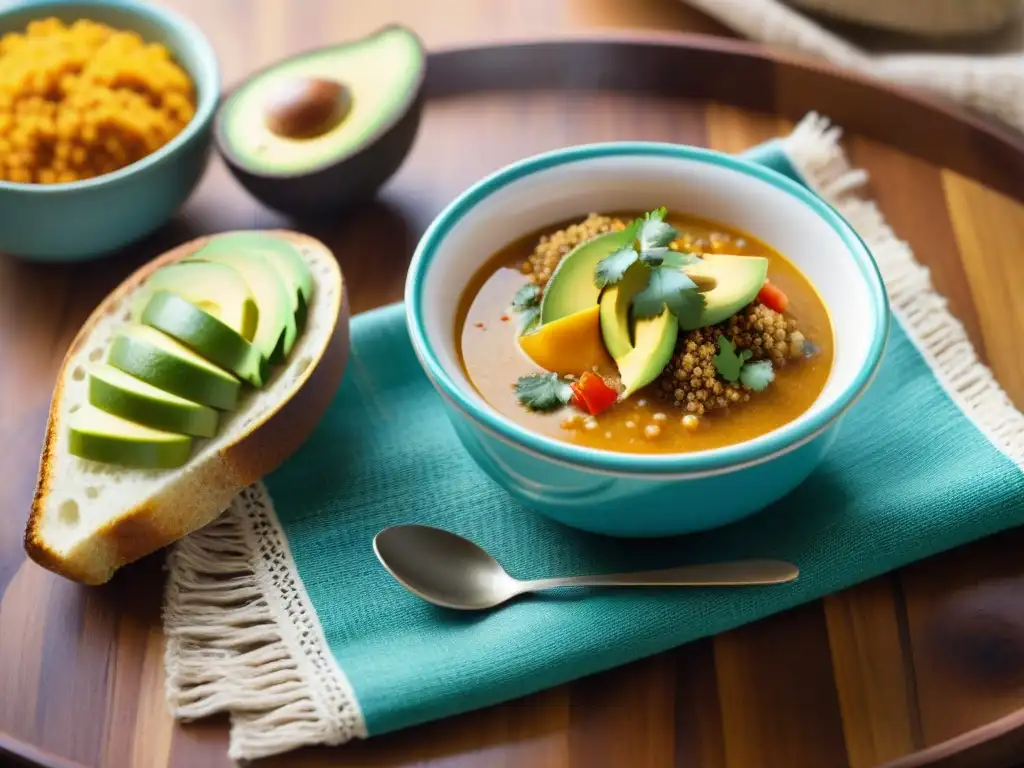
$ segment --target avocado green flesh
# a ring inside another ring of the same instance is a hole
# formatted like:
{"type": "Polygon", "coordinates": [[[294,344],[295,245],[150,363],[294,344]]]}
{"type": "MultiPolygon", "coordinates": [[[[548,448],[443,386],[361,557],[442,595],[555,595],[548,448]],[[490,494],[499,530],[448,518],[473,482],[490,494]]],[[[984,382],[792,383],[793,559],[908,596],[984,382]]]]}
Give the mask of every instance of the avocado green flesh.
{"type": "Polygon", "coordinates": [[[153,294],[142,315],[143,323],[157,329],[177,340],[214,364],[231,372],[256,387],[262,387],[267,381],[269,374],[268,362],[255,347],[236,332],[212,315],[178,296],[169,292],[161,291],[153,294]]]}
{"type": "Polygon", "coordinates": [[[651,271],[641,263],[635,263],[628,269],[619,282],[606,288],[601,295],[599,313],[602,336],[605,346],[612,358],[617,360],[628,354],[633,348],[630,318],[630,310],[633,299],[646,285],[651,271]]]}
{"type": "MultiPolygon", "coordinates": [[[[254,232],[220,234],[202,250],[210,249],[216,252],[234,250],[257,254],[267,260],[275,270],[284,284],[295,320],[296,336],[304,327],[307,307],[314,289],[314,282],[312,274],[297,248],[290,243],[275,237],[254,232]]],[[[289,354],[295,340],[294,336],[289,342],[286,334],[284,354],[289,354]]]]}
{"type": "Polygon", "coordinates": [[[220,417],[216,410],[174,395],[133,377],[109,365],[95,364],[90,367],[88,392],[90,404],[106,412],[135,423],[155,429],[202,437],[213,437],[216,433],[220,417]]]}
{"type": "Polygon", "coordinates": [[[684,268],[684,272],[692,278],[699,277],[715,281],[715,287],[702,293],[706,303],[692,326],[683,324],[683,330],[692,330],[717,324],[727,319],[754,301],[764,284],[768,269],[768,261],[765,257],[721,254],[707,254],[697,262],[684,268]]]}
{"type": "Polygon", "coordinates": [[[255,298],[259,312],[257,326],[251,343],[271,362],[281,363],[294,344],[297,334],[294,311],[288,292],[276,269],[264,258],[256,253],[218,246],[214,243],[196,252],[186,262],[207,260],[224,264],[235,269],[246,282],[255,298]]]}
{"type": "Polygon", "coordinates": [[[634,348],[623,357],[616,360],[624,390],[619,397],[624,400],[639,389],[653,382],[661,373],[670,361],[674,351],[679,329],[677,318],[667,309],[654,318],[636,320],[634,329],[635,341],[634,348]]]}
{"type": "Polygon", "coordinates": [[[237,406],[242,383],[231,374],[215,366],[188,348],[154,328],[140,325],[127,327],[115,337],[108,359],[109,365],[166,392],[197,403],[222,410],[234,410],[237,406]]]}
{"type": "Polygon", "coordinates": [[[598,303],[601,290],[595,283],[595,268],[602,259],[633,241],[636,229],[632,225],[624,230],[599,235],[579,245],[561,260],[549,279],[541,303],[541,324],[551,322],[591,307],[598,303]]]}
{"type": "Polygon", "coordinates": [[[194,439],[187,435],[152,429],[115,416],[90,405],[86,405],[69,416],[69,453],[84,459],[147,469],[167,469],[181,466],[189,460],[194,439]]]}
{"type": "Polygon", "coordinates": [[[392,27],[360,40],[299,55],[253,76],[228,97],[221,109],[220,138],[236,160],[253,172],[264,174],[295,175],[329,166],[361,147],[404,106],[420,75],[423,64],[423,52],[416,38],[405,29],[392,27]],[[351,111],[336,127],[317,137],[298,140],[281,137],[270,131],[264,119],[264,106],[268,96],[279,84],[302,78],[322,78],[334,80],[348,87],[352,95],[351,111]]]}
{"type": "Polygon", "coordinates": [[[139,322],[151,297],[157,292],[166,291],[196,305],[248,340],[252,340],[258,324],[259,310],[249,287],[241,275],[233,268],[225,264],[206,262],[178,262],[158,268],[147,280],[133,301],[131,316],[134,322],[139,322]]]}

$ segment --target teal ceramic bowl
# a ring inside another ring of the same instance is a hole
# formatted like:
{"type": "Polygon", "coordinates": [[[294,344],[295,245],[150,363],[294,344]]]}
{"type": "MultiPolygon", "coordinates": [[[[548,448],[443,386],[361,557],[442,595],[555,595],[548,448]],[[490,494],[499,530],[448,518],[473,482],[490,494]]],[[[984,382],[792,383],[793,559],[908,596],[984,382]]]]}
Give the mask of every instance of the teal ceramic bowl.
{"type": "Polygon", "coordinates": [[[632,142],[588,145],[546,153],[511,165],[477,183],[451,203],[432,223],[418,245],[410,267],[405,294],[408,325],[413,345],[424,371],[442,397],[458,438],[485,472],[525,506],[575,528],[614,536],[641,537],[676,535],[721,526],[753,514],[785,496],[813,472],[832,445],[843,416],[870,384],[879,366],[891,325],[885,288],[871,253],[845,220],[808,190],[777,172],[733,156],[688,146],[632,142]],[[460,363],[456,342],[456,311],[468,279],[492,253],[524,233],[594,211],[650,209],[662,206],[737,226],[770,244],[796,263],[816,287],[830,313],[834,329],[835,362],[821,395],[804,414],[782,427],[751,440],[719,449],[676,454],[631,454],[581,447],[530,431],[492,408],[470,383],[460,363]]]}
{"type": "Polygon", "coordinates": [[[80,261],[104,256],[143,238],[165,223],[179,208],[198,184],[209,160],[213,118],[219,97],[220,75],[217,59],[209,42],[192,22],[163,7],[124,0],[30,0],[0,9],[0,34],[24,29],[31,20],[53,16],[70,23],[81,17],[137,32],[148,42],[164,43],[197,86],[197,109],[194,118],[174,139],[154,153],[118,171],[80,182],[46,185],[0,182],[0,253],[35,261],[80,261]]]}

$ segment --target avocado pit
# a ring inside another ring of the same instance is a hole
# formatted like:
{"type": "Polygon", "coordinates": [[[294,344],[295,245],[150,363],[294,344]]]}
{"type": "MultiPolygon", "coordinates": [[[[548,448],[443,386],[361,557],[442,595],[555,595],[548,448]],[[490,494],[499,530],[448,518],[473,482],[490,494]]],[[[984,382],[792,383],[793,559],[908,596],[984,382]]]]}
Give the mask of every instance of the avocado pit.
{"type": "Polygon", "coordinates": [[[318,77],[299,77],[284,82],[272,93],[265,106],[265,120],[270,131],[282,138],[296,140],[317,138],[337,127],[350,113],[352,105],[352,95],[349,88],[336,80],[318,77]]]}

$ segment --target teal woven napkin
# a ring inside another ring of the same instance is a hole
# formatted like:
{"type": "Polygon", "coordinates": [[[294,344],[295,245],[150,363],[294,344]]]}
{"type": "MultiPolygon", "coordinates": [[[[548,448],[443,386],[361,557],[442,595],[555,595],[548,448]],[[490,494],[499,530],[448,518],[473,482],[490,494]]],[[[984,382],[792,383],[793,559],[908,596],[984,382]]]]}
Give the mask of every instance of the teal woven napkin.
{"type": "MultiPolygon", "coordinates": [[[[220,522],[184,541],[172,557],[167,609],[169,690],[178,717],[190,718],[225,709],[233,714],[232,756],[256,757],[310,743],[340,743],[354,736],[376,735],[517,697],[749,622],[1024,521],[1024,419],[963,345],[965,337],[906,250],[869,206],[841,197],[832,200],[867,237],[882,263],[897,315],[883,365],[871,389],[845,418],[837,443],[819,470],[789,497],[746,521],[719,530],[671,539],[637,542],[599,537],[564,528],[518,505],[484,475],[463,450],[411,349],[400,304],[360,315],[353,319],[351,356],[342,386],[319,427],[293,458],[242,497],[220,522]],[[517,578],[632,569],[741,557],[776,557],[796,562],[802,571],[797,582],[770,588],[567,591],[522,599],[492,612],[467,614],[435,608],[406,592],[377,564],[370,541],[381,528],[400,522],[428,523],[463,534],[489,549],[517,578]],[[952,363],[934,329],[961,345],[952,363]]],[[[826,179],[815,159],[826,149],[836,155],[835,137],[818,121],[786,140],[758,148],[755,156],[822,189],[850,169],[832,169],[826,179]]]]}

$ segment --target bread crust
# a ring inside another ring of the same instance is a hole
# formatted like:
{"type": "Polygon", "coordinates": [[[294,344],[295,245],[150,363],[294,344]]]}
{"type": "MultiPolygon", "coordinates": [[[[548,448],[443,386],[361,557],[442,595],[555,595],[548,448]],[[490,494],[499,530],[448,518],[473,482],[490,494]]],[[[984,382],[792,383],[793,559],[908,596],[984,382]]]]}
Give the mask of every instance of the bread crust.
{"type": "MultiPolygon", "coordinates": [[[[103,300],[84,323],[65,354],[51,402],[35,490],[23,543],[28,556],[41,566],[68,579],[91,586],[107,582],[119,568],[156,551],[217,519],[241,490],[277,468],[305,441],[322,417],[341,382],[348,358],[350,310],[346,283],[335,261],[331,260],[340,288],[332,326],[321,357],[310,362],[282,403],[255,420],[235,440],[202,461],[185,465],[181,476],[137,506],[123,511],[89,539],[89,547],[78,546],[65,556],[50,549],[41,533],[43,514],[53,482],[54,450],[58,433],[65,371],[77,350],[86,342],[99,320],[161,266],[186,258],[218,235],[198,237],[171,250],[140,267],[103,300]]],[[[331,254],[326,246],[314,238],[287,230],[260,230],[266,233],[331,254]]]]}

